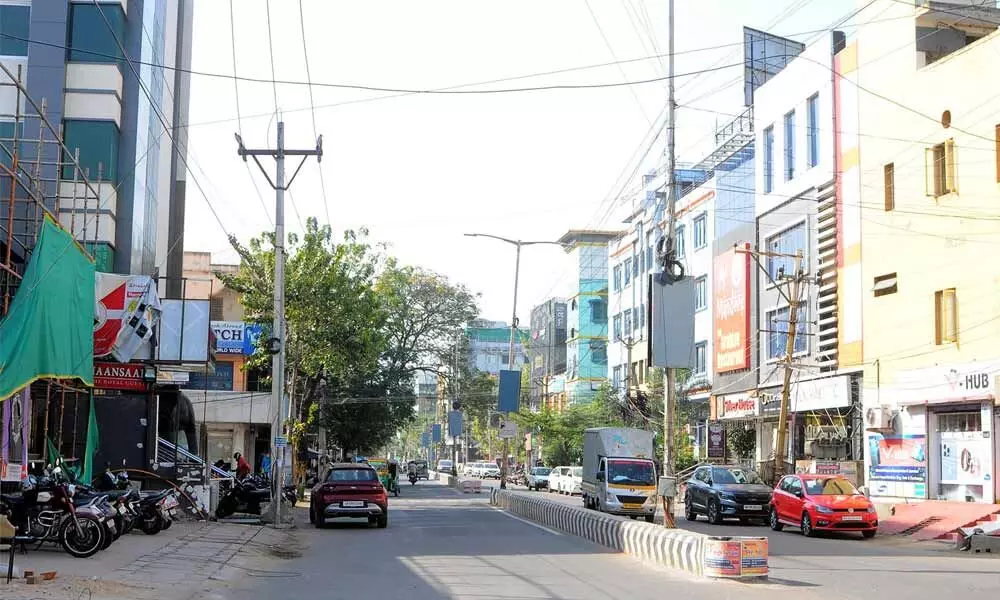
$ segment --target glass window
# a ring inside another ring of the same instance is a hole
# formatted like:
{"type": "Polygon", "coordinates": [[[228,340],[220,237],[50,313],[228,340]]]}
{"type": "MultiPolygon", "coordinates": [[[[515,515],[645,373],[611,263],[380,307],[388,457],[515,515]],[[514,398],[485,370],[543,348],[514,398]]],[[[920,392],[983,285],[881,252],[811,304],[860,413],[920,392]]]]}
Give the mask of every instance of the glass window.
{"type": "MultiPolygon", "coordinates": [[[[766,242],[766,250],[771,253],[793,255],[802,250],[804,258],[809,256],[806,250],[806,223],[802,222],[768,238],[766,242]]],[[[793,276],[794,258],[790,256],[768,256],[766,262],[769,275],[776,281],[780,279],[779,270],[786,276],[793,276]]]]}
{"type": "Polygon", "coordinates": [[[707,342],[700,342],[695,345],[695,362],[694,373],[699,375],[707,372],[707,342]]]}
{"type": "Polygon", "coordinates": [[[725,468],[717,467],[712,469],[712,481],[714,485],[725,484],[725,485],[740,484],[757,484],[762,482],[755,472],[736,467],[730,468],[725,468]]]}
{"type": "Polygon", "coordinates": [[[628,285],[631,280],[633,271],[632,258],[627,258],[624,262],[624,284],[628,285]]]}
{"type": "Polygon", "coordinates": [[[764,193],[771,193],[773,189],[774,151],[774,130],[773,126],[768,126],[763,133],[763,183],[764,193]]]}
{"type": "Polygon", "coordinates": [[[125,14],[122,6],[116,3],[105,3],[98,5],[91,3],[81,3],[71,2],[70,7],[68,50],[67,48],[68,61],[99,63],[114,63],[123,64],[123,58],[118,42],[125,43],[125,14]]]}
{"type": "Polygon", "coordinates": [[[617,291],[621,290],[622,286],[622,269],[621,265],[616,265],[613,269],[613,280],[614,290],[617,291]]]}
{"type": "MultiPolygon", "coordinates": [[[[328,482],[374,482],[379,479],[374,469],[368,468],[345,468],[343,469],[334,469],[329,472],[327,479],[328,482]]],[[[450,467],[450,460],[446,466],[445,461],[441,461],[440,466],[445,466],[450,467]]]]}
{"type": "Polygon", "coordinates": [[[9,56],[28,56],[28,43],[30,28],[30,7],[25,5],[2,5],[0,9],[0,55],[9,56]]]}
{"type": "Polygon", "coordinates": [[[633,265],[633,277],[637,278],[640,272],[640,261],[641,253],[638,255],[633,255],[632,263],[633,265]]]}
{"type": "Polygon", "coordinates": [[[703,310],[707,308],[707,276],[702,276],[695,280],[696,292],[696,310],[703,310]]]}
{"type": "Polygon", "coordinates": [[[626,309],[623,313],[623,334],[629,334],[632,330],[632,318],[631,309],[626,309]]]}
{"type": "Polygon", "coordinates": [[[617,314],[612,318],[613,324],[613,340],[620,340],[622,335],[622,318],[621,314],[617,314]]]}
{"type": "Polygon", "coordinates": [[[683,258],[685,254],[685,228],[682,224],[676,227],[675,234],[676,258],[683,258]]]}
{"type": "Polygon", "coordinates": [[[591,322],[599,324],[606,324],[608,318],[606,302],[602,299],[591,299],[589,301],[591,313],[591,322]]]}
{"type": "Polygon", "coordinates": [[[808,166],[813,167],[817,165],[819,160],[819,138],[818,115],[818,94],[815,94],[807,99],[807,115],[808,159],[808,166]]]}
{"type": "Polygon", "coordinates": [[[653,232],[649,232],[646,237],[646,266],[647,270],[653,270],[654,266],[654,252],[655,238],[653,232]]]}
{"type": "Polygon", "coordinates": [[[957,296],[955,287],[935,292],[936,340],[936,344],[954,343],[957,342],[957,296]]]}
{"type": "Polygon", "coordinates": [[[794,110],[784,115],[784,170],[785,180],[789,181],[793,179],[795,174],[795,112],[794,110]]]}
{"type": "Polygon", "coordinates": [[[695,249],[701,249],[707,245],[707,217],[704,213],[695,218],[694,223],[694,243],[695,249]]]}
{"type": "Polygon", "coordinates": [[[646,308],[644,302],[640,307],[638,315],[639,328],[645,327],[646,323],[646,308]]]}
{"type": "MultiPolygon", "coordinates": [[[[784,357],[786,350],[790,311],[787,306],[767,313],[767,321],[768,359],[773,360],[784,357]]],[[[805,306],[800,306],[798,310],[798,320],[796,326],[796,334],[794,344],[794,354],[808,352],[807,324],[805,306]]]]}
{"type": "MultiPolygon", "coordinates": [[[[119,129],[113,121],[82,120],[64,120],[64,138],[66,146],[72,151],[80,150],[80,165],[85,171],[89,169],[89,179],[96,182],[100,172],[102,181],[117,182],[117,170],[119,129]]],[[[73,180],[73,162],[70,155],[64,156],[63,179],[73,180]]]]}
{"type": "Polygon", "coordinates": [[[606,341],[595,341],[597,340],[589,342],[589,347],[591,355],[591,359],[592,363],[600,365],[606,365],[608,361],[606,341]]]}
{"type": "Polygon", "coordinates": [[[633,318],[633,326],[635,330],[639,330],[642,325],[643,313],[639,308],[632,308],[633,318]]]}
{"type": "Polygon", "coordinates": [[[856,495],[860,494],[850,481],[840,477],[831,477],[829,478],[805,479],[805,492],[810,495],[856,495]]]}

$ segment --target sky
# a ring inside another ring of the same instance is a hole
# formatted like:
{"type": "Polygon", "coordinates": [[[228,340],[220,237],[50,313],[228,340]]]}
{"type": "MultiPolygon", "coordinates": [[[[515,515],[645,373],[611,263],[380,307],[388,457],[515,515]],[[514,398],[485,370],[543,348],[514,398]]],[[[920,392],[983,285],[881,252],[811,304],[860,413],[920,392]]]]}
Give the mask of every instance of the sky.
{"type": "MultiPolygon", "coordinates": [[[[232,0],[204,0],[195,3],[192,70],[191,96],[185,250],[212,252],[214,262],[238,262],[226,239],[229,233],[244,241],[273,227],[275,194],[255,164],[238,158],[234,133],[240,133],[247,147],[274,147],[277,117],[285,123],[286,148],[313,149],[317,132],[323,136],[323,161],[308,160],[286,195],[287,229],[300,232],[309,216],[337,231],[367,229],[372,242],[384,242],[400,261],[439,272],[479,293],[482,317],[510,322],[513,296],[514,247],[464,233],[486,233],[524,240],[555,240],[571,228],[619,229],[638,175],[656,164],[664,149],[661,121],[667,98],[666,81],[607,88],[542,90],[499,93],[495,90],[544,86],[618,83],[664,78],[666,59],[635,60],[668,52],[667,0],[393,0],[232,0]],[[323,84],[345,84],[409,90],[429,90],[478,83],[457,89],[493,92],[477,94],[406,94],[336,88],[323,84]],[[239,76],[261,81],[232,81],[234,69],[239,76]]],[[[709,150],[714,128],[742,109],[742,26],[749,26],[807,42],[859,6],[854,0],[676,0],[677,161],[695,163],[709,150]]],[[[569,259],[558,246],[526,247],[521,262],[517,316],[525,324],[531,307],[567,292],[569,259]]],[[[262,164],[273,174],[273,160],[262,164]]]]}

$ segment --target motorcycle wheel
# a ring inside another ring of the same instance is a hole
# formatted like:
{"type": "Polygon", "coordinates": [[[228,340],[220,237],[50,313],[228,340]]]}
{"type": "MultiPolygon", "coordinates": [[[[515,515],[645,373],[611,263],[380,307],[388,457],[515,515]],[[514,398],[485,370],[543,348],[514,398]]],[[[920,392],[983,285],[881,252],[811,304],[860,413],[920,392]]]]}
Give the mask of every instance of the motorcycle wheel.
{"type": "Polygon", "coordinates": [[[60,531],[60,542],[63,548],[67,553],[76,558],[87,558],[94,555],[104,547],[106,534],[105,528],[98,520],[91,517],[77,516],[77,522],[79,523],[82,535],[78,533],[73,519],[66,519],[60,531]]]}
{"type": "Polygon", "coordinates": [[[161,530],[164,531],[168,530],[172,524],[173,521],[170,519],[163,519],[162,522],[161,526],[161,530]]]}
{"type": "Polygon", "coordinates": [[[114,533],[108,528],[102,525],[103,533],[103,542],[101,546],[101,550],[106,550],[114,542],[116,538],[114,533]]]}
{"type": "Polygon", "coordinates": [[[162,529],[162,523],[160,517],[156,517],[152,519],[142,519],[141,528],[144,534],[149,535],[157,535],[162,529]]]}

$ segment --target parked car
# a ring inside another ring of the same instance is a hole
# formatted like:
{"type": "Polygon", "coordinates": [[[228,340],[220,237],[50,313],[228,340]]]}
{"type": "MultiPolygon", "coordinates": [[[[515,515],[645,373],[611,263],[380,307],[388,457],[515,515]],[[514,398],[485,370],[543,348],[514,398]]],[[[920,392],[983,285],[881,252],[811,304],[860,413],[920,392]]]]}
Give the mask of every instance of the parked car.
{"type": "Polygon", "coordinates": [[[343,518],[367,518],[369,524],[374,524],[381,529],[388,526],[388,493],[379,480],[378,473],[370,465],[355,463],[339,463],[331,466],[324,480],[317,483],[311,494],[309,519],[318,528],[324,527],[328,519],[343,518]]]}
{"type": "Polygon", "coordinates": [[[564,476],[568,476],[571,468],[567,466],[559,466],[552,469],[549,474],[549,483],[548,492],[561,492],[561,480],[564,476]]]}
{"type": "Polygon", "coordinates": [[[559,480],[559,492],[568,495],[582,494],[582,482],[583,468],[579,466],[568,467],[568,472],[564,473],[559,480]]]}
{"type": "Polygon", "coordinates": [[[874,504],[848,480],[841,476],[801,474],[785,476],[775,488],[770,511],[770,526],[775,531],[781,531],[785,525],[799,527],[804,536],[811,537],[821,531],[849,531],[860,532],[865,539],[875,537],[878,526],[878,517],[874,504]]]}
{"type": "Polygon", "coordinates": [[[492,478],[499,479],[501,476],[501,468],[495,463],[491,462],[482,463],[480,470],[480,478],[492,478]]]}
{"type": "Polygon", "coordinates": [[[462,475],[468,477],[472,477],[476,476],[477,467],[478,463],[466,463],[463,468],[462,475]]]}
{"type": "Polygon", "coordinates": [[[529,490],[539,490],[543,488],[548,489],[549,474],[551,469],[544,467],[533,467],[527,475],[527,486],[529,490]]]}
{"type": "Polygon", "coordinates": [[[687,483],[685,498],[685,515],[688,521],[694,521],[703,513],[713,524],[719,524],[728,518],[737,518],[745,524],[752,519],[763,521],[768,518],[772,492],[770,488],[752,471],[732,466],[705,466],[696,469],[687,483]]]}
{"type": "Polygon", "coordinates": [[[440,473],[445,473],[450,474],[453,466],[453,461],[446,459],[442,459],[438,461],[436,470],[440,473]]]}

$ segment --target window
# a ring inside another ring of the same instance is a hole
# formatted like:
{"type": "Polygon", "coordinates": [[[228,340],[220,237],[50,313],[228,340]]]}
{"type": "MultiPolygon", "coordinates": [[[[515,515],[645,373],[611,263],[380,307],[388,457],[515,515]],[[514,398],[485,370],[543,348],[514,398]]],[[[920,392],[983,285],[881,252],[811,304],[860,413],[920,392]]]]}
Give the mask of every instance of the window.
{"type": "Polygon", "coordinates": [[[936,324],[935,328],[936,344],[940,345],[950,343],[957,343],[958,339],[957,304],[956,290],[951,288],[935,292],[935,304],[936,324]]]}
{"type": "Polygon", "coordinates": [[[641,254],[637,255],[633,254],[632,262],[633,266],[633,277],[638,278],[640,271],[640,258],[641,254]]]}
{"type": "MultiPolygon", "coordinates": [[[[117,182],[117,168],[119,129],[113,121],[82,120],[64,120],[64,138],[66,147],[71,151],[80,150],[80,165],[85,170],[89,169],[89,180],[96,181],[100,173],[103,181],[117,182]]],[[[73,161],[70,155],[64,153],[63,179],[73,180],[73,161]]]]}
{"type": "Polygon", "coordinates": [[[884,205],[885,211],[891,211],[895,208],[894,197],[894,163],[889,163],[884,166],[884,205]]]}
{"type": "MultiPolygon", "coordinates": [[[[767,239],[766,248],[768,252],[775,253],[793,255],[800,251],[807,257],[806,248],[806,222],[801,222],[767,239]]],[[[767,256],[767,270],[771,277],[777,281],[783,276],[792,276],[795,259],[791,257],[777,256],[767,256]]]]}
{"type": "Polygon", "coordinates": [[[613,269],[613,285],[615,291],[620,291],[622,288],[622,269],[621,265],[616,265],[613,269]]]}
{"type": "Polygon", "coordinates": [[[819,158],[819,139],[818,116],[818,94],[815,94],[807,99],[807,131],[808,153],[807,157],[808,167],[814,167],[818,164],[819,158]]]}
{"type": "Polygon", "coordinates": [[[620,365],[614,367],[612,373],[612,383],[614,388],[622,388],[622,368],[620,365]]]}
{"type": "Polygon", "coordinates": [[[695,249],[699,249],[704,248],[707,244],[707,217],[704,213],[695,218],[694,225],[693,240],[695,249]]]}
{"type": "Polygon", "coordinates": [[[617,341],[621,339],[622,335],[622,318],[621,314],[617,314],[612,318],[613,324],[613,339],[617,341]]]}
{"type": "Polygon", "coordinates": [[[591,361],[593,364],[606,365],[608,361],[606,341],[591,341],[589,344],[589,348],[591,356],[591,361]]]}
{"type": "Polygon", "coordinates": [[[639,308],[632,308],[633,318],[633,327],[635,331],[641,328],[643,319],[643,314],[639,308]]]}
{"type": "Polygon", "coordinates": [[[697,375],[704,375],[707,371],[707,342],[700,342],[695,345],[695,356],[694,373],[697,375]]]}
{"type": "Polygon", "coordinates": [[[589,300],[591,315],[591,322],[598,324],[606,324],[608,316],[607,311],[607,303],[602,299],[592,299],[589,300]]]}
{"type": "Polygon", "coordinates": [[[116,63],[123,64],[123,58],[119,44],[125,45],[125,12],[119,3],[103,3],[99,6],[93,3],[81,3],[71,2],[70,6],[69,25],[68,61],[96,63],[116,63]],[[109,30],[108,22],[111,26],[109,30]]]}
{"type": "Polygon", "coordinates": [[[653,270],[654,266],[654,252],[655,238],[653,232],[649,232],[646,237],[646,251],[647,257],[646,264],[647,270],[653,270]]]}
{"type": "Polygon", "coordinates": [[[646,323],[646,308],[644,303],[640,305],[640,310],[638,314],[639,328],[645,327],[646,323]]]}
{"type": "Polygon", "coordinates": [[[343,469],[334,469],[330,471],[327,477],[327,482],[374,482],[379,480],[375,470],[371,468],[345,468],[343,469]]]}
{"type": "Polygon", "coordinates": [[[675,234],[675,246],[676,252],[675,254],[677,259],[683,258],[685,254],[685,227],[681,225],[676,227],[675,234]]]}
{"type": "Polygon", "coordinates": [[[632,315],[630,309],[626,309],[623,313],[623,335],[629,335],[632,330],[632,315]]]}
{"type": "MultiPolygon", "coordinates": [[[[787,337],[789,329],[790,311],[787,306],[767,313],[767,332],[768,348],[767,359],[776,360],[784,357],[786,352],[787,337]]],[[[798,354],[807,352],[808,348],[806,311],[804,306],[800,306],[798,310],[798,317],[793,353],[798,354]]]]}
{"type": "Polygon", "coordinates": [[[631,281],[633,270],[632,262],[632,258],[627,258],[624,262],[624,285],[628,285],[631,281]]]}
{"type": "Polygon", "coordinates": [[[794,110],[784,115],[784,177],[785,181],[789,181],[793,179],[795,174],[795,112],[794,110]]]}
{"type": "Polygon", "coordinates": [[[7,56],[28,56],[28,43],[30,28],[30,7],[26,5],[2,5],[0,9],[0,55],[7,56]]]}
{"type": "Polygon", "coordinates": [[[210,297],[210,320],[215,321],[220,321],[224,320],[224,299],[220,296],[210,297]]]}
{"type": "Polygon", "coordinates": [[[925,150],[925,194],[929,197],[939,197],[951,193],[957,193],[955,147],[954,140],[950,139],[925,150]]]}
{"type": "Polygon", "coordinates": [[[763,133],[763,183],[764,193],[771,193],[773,189],[774,155],[774,130],[773,126],[768,126],[763,133]]]}
{"type": "Polygon", "coordinates": [[[874,283],[873,292],[876,297],[897,293],[897,273],[891,273],[884,275],[874,277],[874,283]]]}
{"type": "Polygon", "coordinates": [[[509,353],[503,352],[505,353],[501,353],[500,358],[499,364],[502,365],[508,365],[509,363],[510,357],[509,353]]]}
{"type": "Polygon", "coordinates": [[[703,310],[707,308],[707,276],[703,276],[695,279],[696,303],[696,310],[703,310]]]}

